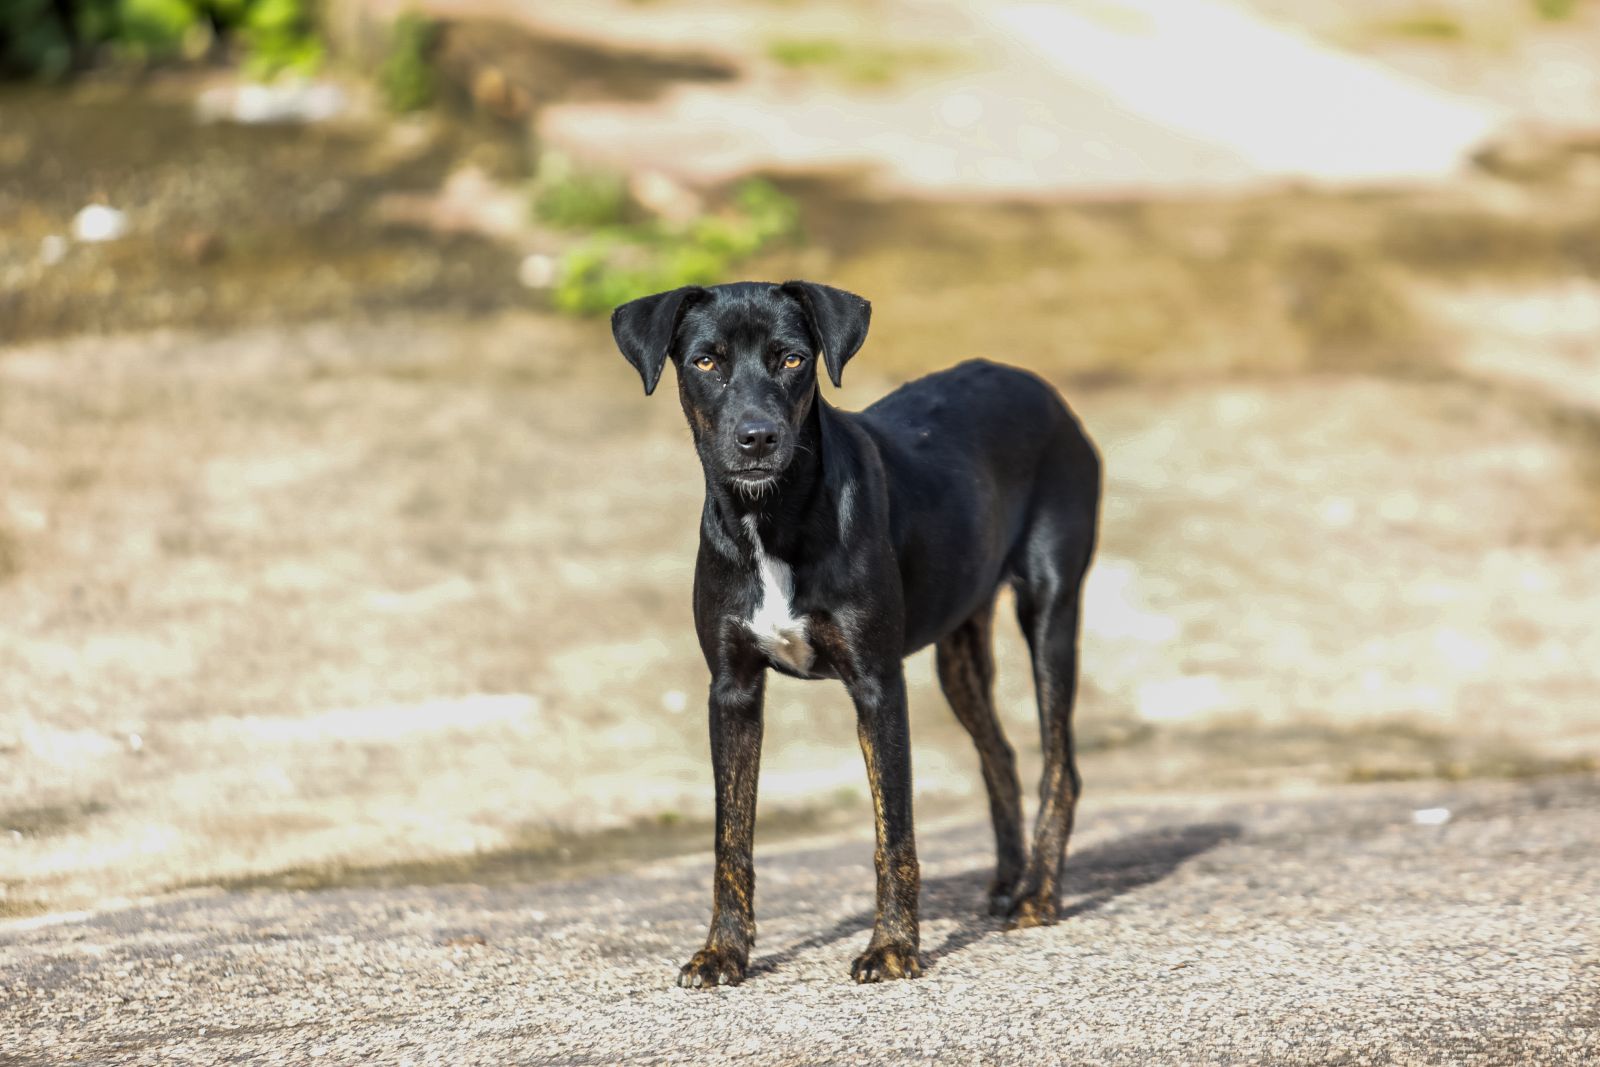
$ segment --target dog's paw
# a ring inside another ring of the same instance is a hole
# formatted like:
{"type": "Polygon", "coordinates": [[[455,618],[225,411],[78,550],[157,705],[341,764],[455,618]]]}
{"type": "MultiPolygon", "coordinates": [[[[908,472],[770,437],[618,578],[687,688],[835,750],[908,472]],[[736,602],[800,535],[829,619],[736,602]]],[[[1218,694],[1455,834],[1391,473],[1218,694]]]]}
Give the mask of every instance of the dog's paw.
{"type": "Polygon", "coordinates": [[[1057,902],[1053,894],[1036,893],[1017,900],[1010,909],[1006,930],[1015,930],[1052,925],[1057,921],[1058,913],[1057,902]]]}
{"type": "Polygon", "coordinates": [[[988,912],[991,916],[1002,917],[1007,917],[1011,915],[1014,904],[1014,896],[1016,888],[1015,879],[1001,879],[997,878],[991,883],[988,893],[988,912]]]}
{"type": "Polygon", "coordinates": [[[678,986],[685,988],[698,988],[740,984],[744,977],[747,964],[746,958],[729,950],[707,948],[698,952],[680,969],[677,981],[678,986]]]}
{"type": "Polygon", "coordinates": [[[888,944],[870,948],[856,959],[852,965],[851,974],[856,983],[875,983],[887,980],[920,977],[922,970],[916,949],[907,944],[888,944]]]}

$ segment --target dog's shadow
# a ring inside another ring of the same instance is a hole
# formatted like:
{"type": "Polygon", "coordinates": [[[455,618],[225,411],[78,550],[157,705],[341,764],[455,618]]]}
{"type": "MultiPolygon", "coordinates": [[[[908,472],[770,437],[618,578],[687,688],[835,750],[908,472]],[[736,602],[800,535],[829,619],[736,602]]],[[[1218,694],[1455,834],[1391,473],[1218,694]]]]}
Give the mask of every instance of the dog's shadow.
{"type": "MultiPolygon", "coordinates": [[[[1123,894],[1165,879],[1186,861],[1241,836],[1241,827],[1234,823],[1201,823],[1145,831],[1070,854],[1063,869],[1061,922],[1092,913],[1123,894]]],[[[937,946],[922,953],[923,962],[929,968],[978,941],[1002,931],[1005,921],[986,914],[987,890],[993,867],[985,866],[922,881],[920,915],[924,923],[955,917],[958,926],[937,946]]],[[[793,961],[802,953],[870,930],[875,913],[865,910],[842,919],[827,930],[752,961],[750,977],[767,974],[793,961]]]]}

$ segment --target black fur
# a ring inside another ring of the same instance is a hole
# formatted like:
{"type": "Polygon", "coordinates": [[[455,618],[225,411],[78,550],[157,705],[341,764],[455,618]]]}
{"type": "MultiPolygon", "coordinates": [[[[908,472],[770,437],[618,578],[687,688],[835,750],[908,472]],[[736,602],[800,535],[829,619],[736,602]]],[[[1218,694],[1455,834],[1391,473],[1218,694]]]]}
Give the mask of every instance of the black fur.
{"type": "Polygon", "coordinates": [[[679,973],[682,986],[742,981],[754,938],[752,845],[765,673],[769,667],[797,677],[840,679],[854,701],[876,816],[877,918],[870,943],[851,970],[858,982],[919,975],[916,858],[903,657],[933,643],[942,688],[979,749],[999,857],[989,907],[1021,927],[1050,923],[1056,916],[1057,882],[1080,788],[1071,735],[1081,589],[1096,537],[1100,468],[1094,447],[1054,389],[1028,372],[983,361],[969,362],[908,384],[859,413],[839,411],[821,398],[815,363],[820,354],[835,385],[866,336],[871,306],[852,294],[814,283],[746,283],[676,290],[624,304],[613,313],[613,336],[651,392],[667,359],[676,365],[681,399],[705,473],[706,492],[694,586],[695,627],[711,674],[709,706],[717,814],[713,918],[707,944],[679,973]],[[1018,616],[1032,654],[1046,764],[1032,849],[1024,850],[1017,771],[993,709],[990,625],[995,594],[1007,582],[1016,592],[1018,616]],[[793,578],[792,615],[806,624],[800,645],[760,642],[748,622],[762,598],[758,553],[788,565],[793,578]]]}

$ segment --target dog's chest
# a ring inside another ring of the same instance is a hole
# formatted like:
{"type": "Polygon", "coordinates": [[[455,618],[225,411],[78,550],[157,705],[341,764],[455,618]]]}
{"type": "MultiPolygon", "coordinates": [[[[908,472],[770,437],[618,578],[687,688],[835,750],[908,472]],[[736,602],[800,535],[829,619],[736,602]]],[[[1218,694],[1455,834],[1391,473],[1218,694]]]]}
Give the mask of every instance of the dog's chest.
{"type": "Polygon", "coordinates": [[[802,674],[812,667],[815,656],[809,637],[806,618],[796,616],[793,606],[794,580],[790,565],[766,553],[753,518],[746,518],[745,528],[753,546],[757,584],[755,605],[745,625],[762,649],[771,659],[802,674]]]}

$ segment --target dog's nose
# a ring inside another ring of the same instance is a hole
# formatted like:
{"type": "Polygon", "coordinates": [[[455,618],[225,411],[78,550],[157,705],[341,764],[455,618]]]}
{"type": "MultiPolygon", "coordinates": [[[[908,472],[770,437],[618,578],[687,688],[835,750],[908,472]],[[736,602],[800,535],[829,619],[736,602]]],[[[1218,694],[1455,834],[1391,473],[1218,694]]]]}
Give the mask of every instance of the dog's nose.
{"type": "Polygon", "coordinates": [[[736,429],[736,441],[741,452],[747,456],[757,459],[764,458],[776,449],[779,440],[781,429],[777,423],[769,419],[748,419],[741,422],[736,429]]]}

